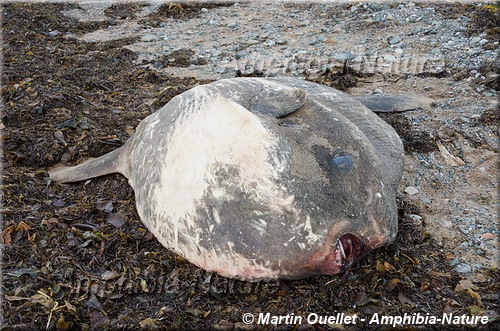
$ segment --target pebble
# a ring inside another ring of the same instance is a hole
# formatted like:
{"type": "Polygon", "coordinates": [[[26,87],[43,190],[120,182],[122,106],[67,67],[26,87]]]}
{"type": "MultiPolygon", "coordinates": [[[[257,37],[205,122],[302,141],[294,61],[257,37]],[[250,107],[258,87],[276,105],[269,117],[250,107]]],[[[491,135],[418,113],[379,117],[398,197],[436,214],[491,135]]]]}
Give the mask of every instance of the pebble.
{"type": "Polygon", "coordinates": [[[214,71],[219,74],[223,74],[226,73],[227,69],[228,68],[224,67],[219,66],[215,68],[214,71]]]}
{"type": "Polygon", "coordinates": [[[305,27],[309,26],[310,22],[309,20],[306,20],[304,21],[300,23],[299,23],[298,27],[305,27]]]}
{"type": "Polygon", "coordinates": [[[251,46],[252,45],[256,45],[260,43],[258,40],[254,39],[250,39],[246,41],[246,44],[251,46]]]}
{"type": "Polygon", "coordinates": [[[421,17],[419,17],[415,15],[411,15],[408,19],[408,22],[413,23],[415,23],[421,20],[421,17]]]}
{"type": "Polygon", "coordinates": [[[391,45],[397,44],[401,42],[402,41],[401,37],[397,36],[392,36],[388,39],[388,43],[391,45]]]}
{"type": "Polygon", "coordinates": [[[54,31],[50,31],[48,34],[49,36],[54,37],[60,34],[61,34],[61,32],[57,30],[52,30],[54,31]]]}
{"type": "Polygon", "coordinates": [[[387,55],[383,55],[384,61],[391,63],[395,62],[396,61],[396,57],[394,55],[386,54],[387,55]]]}
{"type": "Polygon", "coordinates": [[[474,45],[480,42],[482,38],[480,37],[474,37],[470,40],[469,44],[472,45],[474,45]]]}
{"type": "Polygon", "coordinates": [[[422,220],[422,217],[419,215],[414,214],[410,214],[409,216],[410,218],[415,220],[420,221],[422,220]]]}
{"type": "Polygon", "coordinates": [[[333,57],[338,61],[343,62],[352,58],[356,56],[355,55],[347,51],[340,51],[333,57]]]}
{"type": "Polygon", "coordinates": [[[352,59],[352,62],[356,63],[360,63],[363,62],[363,57],[359,55],[355,57],[352,59]]]}
{"type": "Polygon", "coordinates": [[[491,233],[485,233],[481,236],[484,240],[488,240],[495,239],[496,235],[495,237],[495,234],[491,233]]]}
{"type": "Polygon", "coordinates": [[[149,34],[150,35],[145,35],[141,37],[141,41],[146,42],[150,42],[159,40],[159,37],[155,35],[149,34]]]}
{"type": "MultiPolygon", "coordinates": [[[[374,90],[373,94],[383,94],[383,90],[379,88],[378,88],[374,90]]],[[[411,187],[407,187],[407,189],[405,189],[405,193],[406,192],[409,194],[406,190],[408,189],[411,191],[413,189],[417,190],[416,189],[416,188],[409,186],[411,187]]],[[[418,190],[417,191],[418,193],[418,190]]]]}
{"type": "Polygon", "coordinates": [[[465,263],[460,263],[455,266],[455,270],[460,273],[468,273],[472,272],[472,268],[469,264],[465,263]]]}
{"type": "MultiPolygon", "coordinates": [[[[415,195],[415,194],[419,193],[419,191],[416,187],[412,186],[409,186],[405,188],[404,192],[411,196],[411,195],[415,195]]],[[[374,94],[379,94],[375,92],[378,90],[375,90],[374,94]]]]}

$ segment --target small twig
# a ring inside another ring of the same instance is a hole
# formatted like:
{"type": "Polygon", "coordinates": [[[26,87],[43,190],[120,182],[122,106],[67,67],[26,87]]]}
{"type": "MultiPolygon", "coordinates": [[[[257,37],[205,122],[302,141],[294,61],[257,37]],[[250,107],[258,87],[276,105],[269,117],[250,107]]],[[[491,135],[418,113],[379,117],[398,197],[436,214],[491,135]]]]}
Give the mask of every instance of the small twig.
{"type": "Polygon", "coordinates": [[[110,135],[112,136],[107,136],[97,137],[98,140],[106,140],[115,139],[118,137],[115,135],[110,135]]]}

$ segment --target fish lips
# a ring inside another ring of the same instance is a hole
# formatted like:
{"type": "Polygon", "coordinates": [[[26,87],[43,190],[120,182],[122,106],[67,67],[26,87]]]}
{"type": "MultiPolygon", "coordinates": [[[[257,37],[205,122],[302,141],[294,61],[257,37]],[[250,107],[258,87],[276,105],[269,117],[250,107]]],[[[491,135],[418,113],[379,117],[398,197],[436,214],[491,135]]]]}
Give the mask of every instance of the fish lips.
{"type": "Polygon", "coordinates": [[[342,272],[346,271],[368,251],[367,247],[364,240],[353,234],[348,233],[339,238],[336,243],[334,253],[340,258],[336,262],[342,272]]]}
{"type": "Polygon", "coordinates": [[[330,253],[325,258],[321,264],[322,271],[326,274],[339,274],[348,271],[354,263],[360,259],[369,249],[366,243],[366,240],[358,236],[351,233],[346,233],[337,240],[330,253]]]}

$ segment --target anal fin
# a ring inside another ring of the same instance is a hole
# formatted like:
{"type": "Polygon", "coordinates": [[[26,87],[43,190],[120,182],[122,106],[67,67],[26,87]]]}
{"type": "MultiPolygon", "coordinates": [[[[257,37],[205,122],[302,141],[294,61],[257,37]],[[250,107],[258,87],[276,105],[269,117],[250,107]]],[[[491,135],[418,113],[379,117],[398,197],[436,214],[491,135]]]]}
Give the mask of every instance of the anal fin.
{"type": "Polygon", "coordinates": [[[433,100],[424,96],[415,94],[405,93],[398,93],[394,94],[361,95],[353,96],[352,97],[360,102],[374,112],[401,112],[413,110],[430,105],[433,101],[433,100]]]}

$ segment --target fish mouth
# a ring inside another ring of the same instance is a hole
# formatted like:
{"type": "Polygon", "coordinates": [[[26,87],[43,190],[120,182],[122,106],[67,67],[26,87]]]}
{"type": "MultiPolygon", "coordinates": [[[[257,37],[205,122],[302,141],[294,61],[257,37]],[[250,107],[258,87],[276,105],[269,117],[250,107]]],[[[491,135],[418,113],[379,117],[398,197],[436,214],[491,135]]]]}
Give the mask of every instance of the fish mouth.
{"type": "Polygon", "coordinates": [[[367,250],[367,248],[363,240],[357,236],[349,233],[345,234],[337,240],[334,251],[335,257],[335,263],[337,268],[342,272],[349,270],[353,263],[357,261],[367,250]]]}

